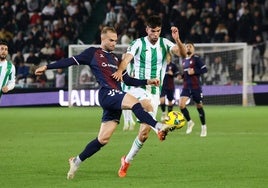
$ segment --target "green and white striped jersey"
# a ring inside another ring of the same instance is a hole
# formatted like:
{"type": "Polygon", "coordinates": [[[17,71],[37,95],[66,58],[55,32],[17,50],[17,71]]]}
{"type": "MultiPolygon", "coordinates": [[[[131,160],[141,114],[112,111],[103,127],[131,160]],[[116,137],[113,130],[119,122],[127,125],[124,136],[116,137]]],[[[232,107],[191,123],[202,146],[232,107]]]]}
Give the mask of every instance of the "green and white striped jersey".
{"type": "Polygon", "coordinates": [[[165,38],[160,37],[156,44],[154,44],[154,45],[150,43],[147,37],[143,37],[133,41],[128,48],[126,53],[131,53],[134,57],[134,77],[138,79],[147,79],[158,78],[160,81],[160,87],[152,86],[144,86],[143,88],[145,89],[152,94],[156,95],[160,95],[160,91],[165,73],[167,62],[167,56],[169,52],[171,55],[171,48],[176,45],[175,44],[169,40],[165,38]]]}
{"type": "Polygon", "coordinates": [[[2,94],[2,87],[7,86],[8,86],[8,89],[11,90],[15,87],[15,67],[11,62],[7,61],[2,61],[4,62],[0,62],[0,85],[1,89],[0,90],[0,98],[2,94]]]}
{"type": "MultiPolygon", "coordinates": [[[[126,70],[129,76],[134,77],[134,66],[133,62],[130,62],[128,65],[126,70]]],[[[121,82],[121,86],[123,91],[128,92],[131,88],[132,87],[134,86],[129,86],[127,85],[123,82],[121,82]]]]}

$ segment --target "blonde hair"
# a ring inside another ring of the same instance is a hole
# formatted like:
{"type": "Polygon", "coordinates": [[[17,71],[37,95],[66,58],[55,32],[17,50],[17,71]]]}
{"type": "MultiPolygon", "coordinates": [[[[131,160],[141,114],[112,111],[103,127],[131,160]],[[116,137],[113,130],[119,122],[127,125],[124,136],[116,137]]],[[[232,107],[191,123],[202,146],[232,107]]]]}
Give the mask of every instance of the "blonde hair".
{"type": "Polygon", "coordinates": [[[101,35],[105,34],[109,33],[107,32],[117,33],[114,27],[105,26],[102,30],[101,33],[101,35]]]}

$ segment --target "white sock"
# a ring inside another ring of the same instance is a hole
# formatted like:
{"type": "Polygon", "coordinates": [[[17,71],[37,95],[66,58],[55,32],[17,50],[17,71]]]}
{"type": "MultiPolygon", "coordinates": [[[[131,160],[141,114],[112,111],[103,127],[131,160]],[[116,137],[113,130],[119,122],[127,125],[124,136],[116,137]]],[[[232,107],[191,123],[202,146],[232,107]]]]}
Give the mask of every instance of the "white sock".
{"type": "Polygon", "coordinates": [[[142,147],[143,145],[143,144],[138,138],[137,136],[134,141],[130,150],[125,159],[125,162],[130,163],[142,147]]]}
{"type": "Polygon", "coordinates": [[[163,126],[163,124],[159,122],[157,122],[157,124],[155,126],[155,128],[153,128],[153,129],[157,134],[159,129],[160,131],[163,126]]]}
{"type": "Polygon", "coordinates": [[[130,110],[128,111],[128,115],[129,119],[128,117],[130,123],[133,124],[135,124],[135,122],[133,118],[132,111],[130,110]]]}
{"type": "Polygon", "coordinates": [[[128,110],[123,110],[122,113],[123,113],[124,121],[124,125],[127,125],[129,120],[128,117],[128,110]]]}
{"type": "Polygon", "coordinates": [[[81,160],[78,155],[76,158],[75,156],[74,162],[76,166],[79,166],[82,161],[81,160]]]}

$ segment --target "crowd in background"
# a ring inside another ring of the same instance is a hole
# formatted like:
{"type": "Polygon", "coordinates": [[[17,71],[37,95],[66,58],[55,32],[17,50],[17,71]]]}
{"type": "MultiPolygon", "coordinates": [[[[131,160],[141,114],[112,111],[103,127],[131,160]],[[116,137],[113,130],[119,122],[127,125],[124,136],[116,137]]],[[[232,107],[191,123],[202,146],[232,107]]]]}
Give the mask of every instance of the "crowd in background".
{"type": "MultiPolygon", "coordinates": [[[[162,32],[162,36],[171,39],[170,28],[173,24],[178,27],[182,41],[191,41],[194,43],[217,43],[244,42],[253,46],[252,59],[252,81],[262,81],[266,73],[267,56],[265,60],[266,43],[268,36],[268,1],[262,0],[206,0],[202,1],[196,0],[146,0],[142,1],[132,0],[127,1],[121,0],[109,0],[106,6],[107,10],[106,17],[103,23],[99,28],[101,28],[106,25],[115,26],[120,37],[120,44],[128,44],[134,39],[146,35],[144,27],[144,23],[147,17],[153,14],[157,14],[162,17],[163,23],[162,32]]],[[[234,59],[230,60],[234,65],[229,62],[224,62],[226,58],[222,57],[212,57],[207,65],[211,70],[208,76],[207,84],[230,84],[235,83],[221,75],[230,75],[237,85],[242,82],[242,64],[234,59]],[[230,73],[231,68],[234,72],[230,73]],[[222,66],[223,62],[226,66],[222,66]]],[[[96,43],[100,42],[97,39],[96,43]]]]}
{"type": "MultiPolygon", "coordinates": [[[[259,59],[264,62],[264,56],[268,34],[268,0],[206,0],[202,1],[198,0],[107,0],[105,18],[98,28],[95,39],[92,43],[100,44],[99,33],[102,28],[107,25],[116,27],[119,37],[119,44],[128,44],[136,38],[146,35],[144,27],[145,20],[149,15],[157,14],[161,16],[163,21],[162,34],[163,36],[171,39],[170,32],[170,28],[173,24],[178,27],[182,41],[190,40],[195,43],[205,43],[246,42],[254,47],[254,53],[257,54],[259,59]]],[[[25,63],[37,66],[42,62],[50,62],[68,56],[67,51],[68,45],[76,43],[80,36],[84,24],[89,21],[94,6],[100,0],[0,0],[1,9],[0,22],[0,39],[8,40],[9,46],[9,50],[17,70],[17,79],[31,78],[33,82],[46,82],[46,78],[35,78],[32,74],[34,67],[25,66],[25,63]],[[29,55],[26,60],[24,53],[29,55]]],[[[259,63],[255,60],[252,68],[257,69],[259,63]]]]}
{"type": "Polygon", "coordinates": [[[48,63],[68,56],[68,45],[76,42],[85,24],[88,20],[95,2],[94,0],[0,0],[1,11],[0,18],[0,40],[6,40],[8,43],[10,56],[16,68],[17,76],[17,84],[25,85],[23,83],[37,83],[37,85],[41,87],[46,85],[47,79],[45,74],[43,77],[36,77],[33,73],[35,66],[37,66],[41,63],[48,63]]]}

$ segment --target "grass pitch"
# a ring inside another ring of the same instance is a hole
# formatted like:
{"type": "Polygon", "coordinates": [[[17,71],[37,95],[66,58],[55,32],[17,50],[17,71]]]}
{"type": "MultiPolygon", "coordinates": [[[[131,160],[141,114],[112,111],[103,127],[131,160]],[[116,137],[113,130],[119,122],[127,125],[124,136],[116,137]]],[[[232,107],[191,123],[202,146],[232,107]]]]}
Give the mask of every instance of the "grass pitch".
{"type": "Polygon", "coordinates": [[[34,108],[1,108],[0,143],[0,184],[1,188],[16,187],[37,188],[41,187],[46,188],[90,187],[107,188],[131,187],[138,188],[178,187],[189,188],[246,188],[263,188],[268,186],[268,106],[254,107],[222,106],[205,106],[208,130],[208,136],[200,139],[200,123],[197,112],[193,106],[188,108],[196,124],[191,135],[185,135],[185,127],[169,134],[166,141],[160,142],[152,131],[141,152],[136,157],[129,169],[127,177],[122,179],[117,176],[121,156],[127,153],[138,130],[138,125],[134,131],[123,132],[121,123],[108,144],[99,152],[82,164],[73,180],[66,180],[66,174],[68,170],[68,158],[80,153],[89,141],[97,136],[102,111],[99,107],[69,108],[52,107],[34,108]]]}

